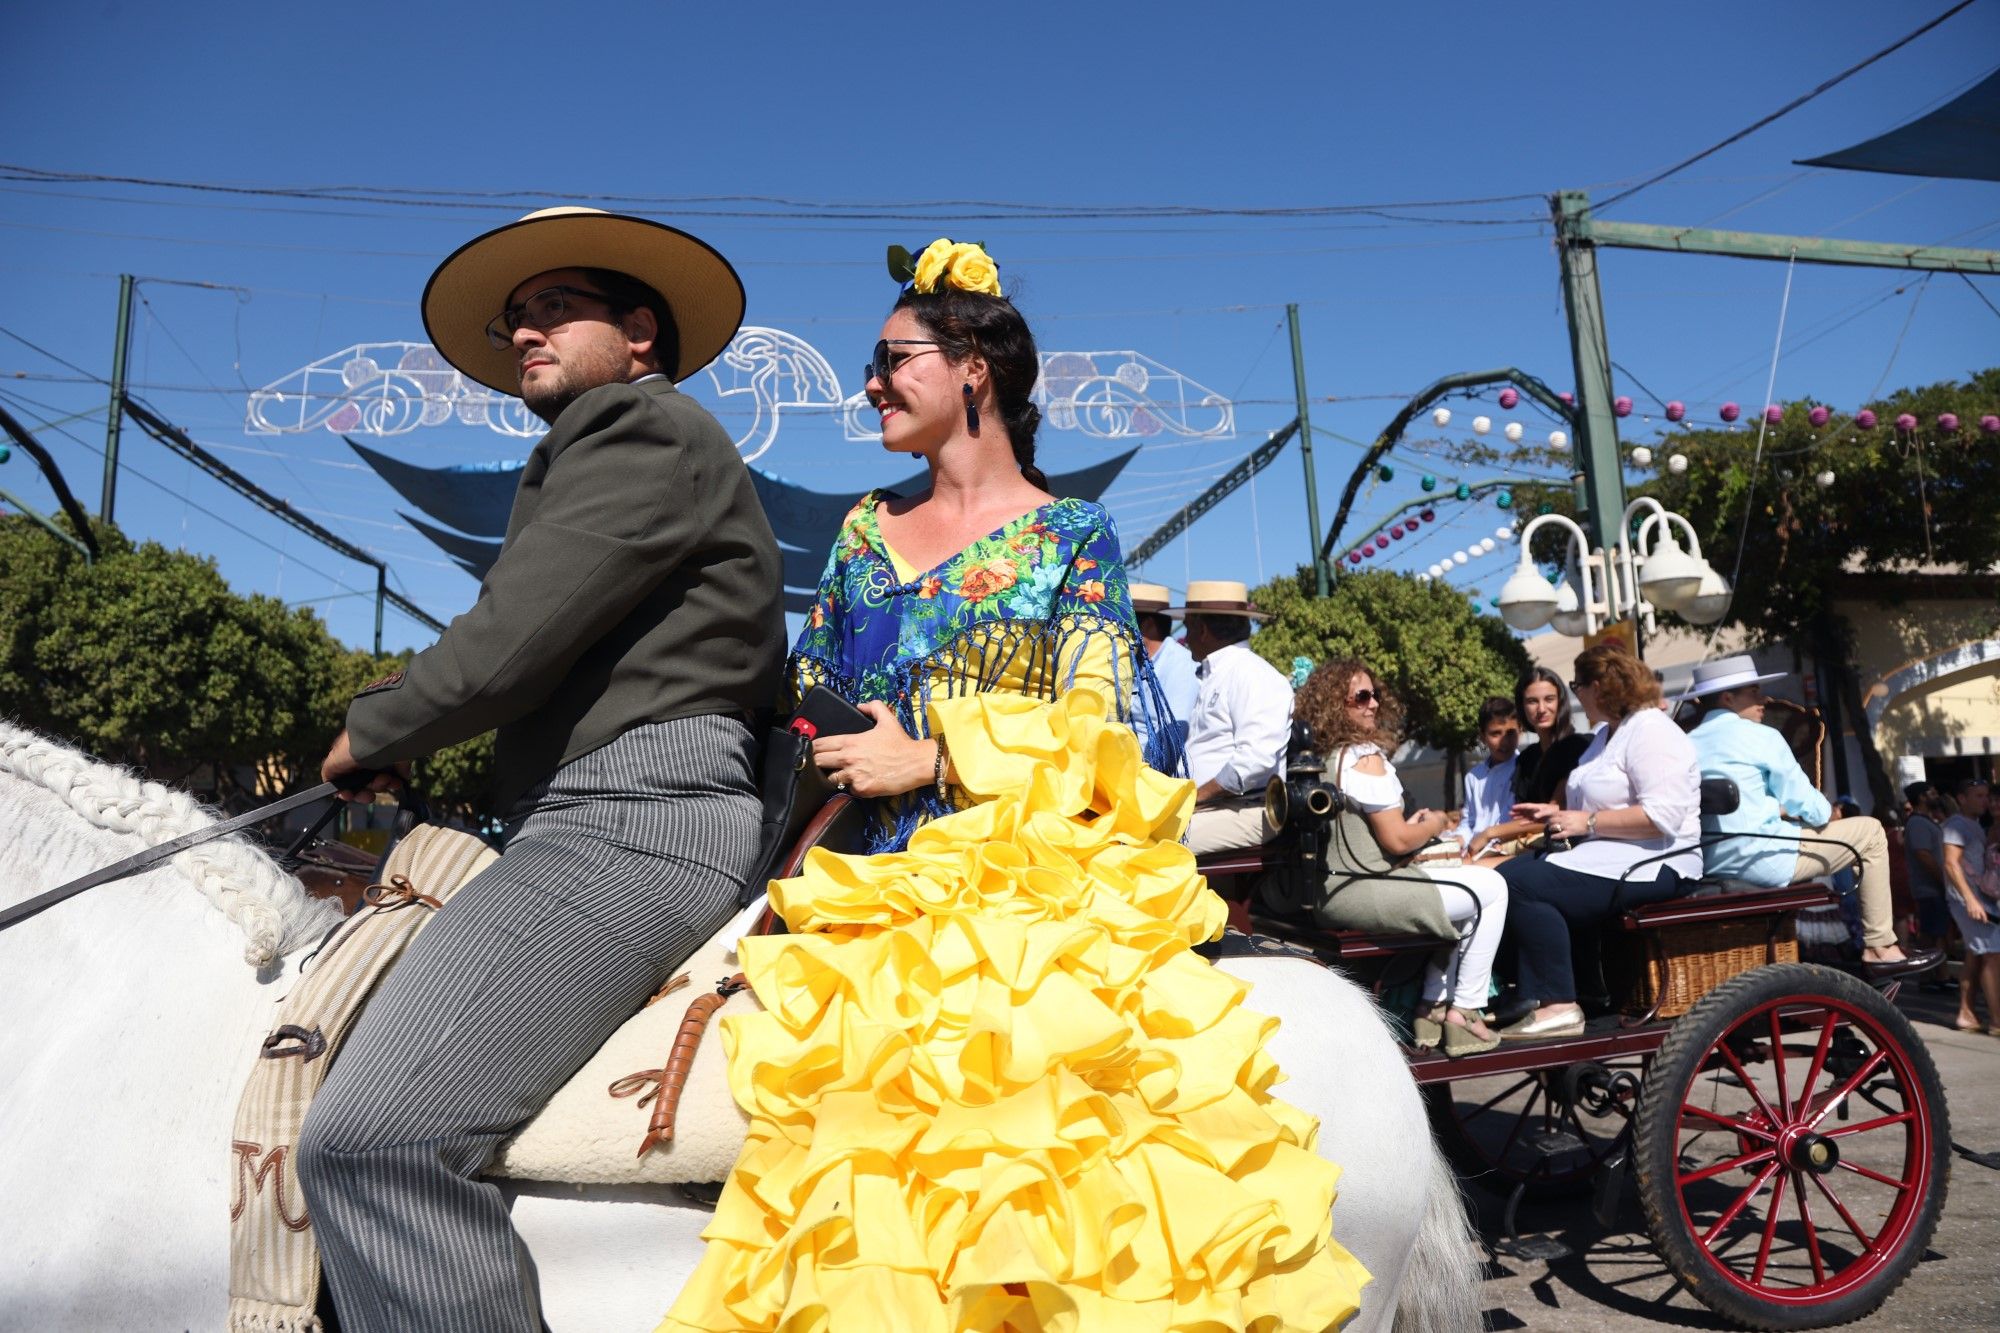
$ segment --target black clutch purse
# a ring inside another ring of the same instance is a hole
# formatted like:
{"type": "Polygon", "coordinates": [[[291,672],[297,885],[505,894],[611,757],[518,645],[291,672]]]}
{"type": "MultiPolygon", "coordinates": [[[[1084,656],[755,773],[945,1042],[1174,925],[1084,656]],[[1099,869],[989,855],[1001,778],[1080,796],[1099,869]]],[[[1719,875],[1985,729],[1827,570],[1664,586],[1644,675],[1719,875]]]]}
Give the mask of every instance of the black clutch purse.
{"type": "Polygon", "coordinates": [[[763,813],[759,856],[756,868],[739,893],[739,905],[746,905],[762,891],[814,815],[835,794],[832,782],[812,761],[812,742],[817,736],[850,734],[872,729],[874,721],[825,685],[814,685],[785,726],[771,728],[764,747],[761,786],[763,813]]]}

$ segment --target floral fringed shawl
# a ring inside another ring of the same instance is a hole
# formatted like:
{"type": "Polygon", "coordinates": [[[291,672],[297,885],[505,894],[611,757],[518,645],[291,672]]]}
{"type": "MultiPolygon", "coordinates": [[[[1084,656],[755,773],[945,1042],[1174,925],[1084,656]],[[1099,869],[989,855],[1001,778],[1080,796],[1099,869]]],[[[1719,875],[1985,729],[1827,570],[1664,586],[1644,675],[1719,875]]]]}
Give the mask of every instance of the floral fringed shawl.
{"type": "MultiPolygon", "coordinates": [[[[824,684],[851,702],[879,701],[889,705],[914,737],[931,735],[930,702],[967,694],[1001,691],[1050,701],[1081,682],[1106,693],[1119,721],[1140,730],[1148,764],[1168,774],[1185,772],[1180,743],[1174,726],[1146,727],[1136,701],[1143,696],[1152,717],[1171,717],[1136,629],[1116,527],[1102,506],[1073,498],[1049,502],[975,541],[943,563],[905,580],[879,530],[876,508],[893,495],[880,489],[865,496],[845,519],[788,665],[788,687],[793,705],[814,685],[824,684]]],[[[928,786],[889,802],[871,852],[900,850],[920,824],[949,811],[928,786]]]]}

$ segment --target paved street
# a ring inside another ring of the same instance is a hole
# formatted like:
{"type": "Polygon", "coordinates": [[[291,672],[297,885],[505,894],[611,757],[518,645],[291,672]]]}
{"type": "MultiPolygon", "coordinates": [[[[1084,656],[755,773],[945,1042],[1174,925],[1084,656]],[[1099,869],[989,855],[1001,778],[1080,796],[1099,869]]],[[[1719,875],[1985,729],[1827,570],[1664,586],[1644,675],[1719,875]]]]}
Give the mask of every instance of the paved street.
{"type": "MultiPolygon", "coordinates": [[[[1954,1144],[1948,1201],[1928,1255],[1880,1312],[1850,1328],[1874,1331],[2000,1327],[2000,1172],[1966,1155],[2000,1153],[2000,1038],[1951,1030],[1955,1002],[1940,993],[1905,994],[1899,1001],[1930,1048],[1946,1089],[1954,1144]]],[[[1644,1232],[1640,1207],[1628,1188],[1613,1232],[1607,1233],[1592,1217],[1589,1198],[1522,1204],[1517,1225],[1524,1238],[1550,1237],[1572,1247],[1573,1255],[1545,1262],[1508,1256],[1490,1262],[1482,1296],[1487,1329],[1584,1330],[1595,1333],[1659,1327],[1730,1328],[1674,1283],[1644,1232]]],[[[1501,1234],[1505,1196],[1474,1185],[1469,1191],[1482,1235],[1489,1245],[1501,1234]]]]}

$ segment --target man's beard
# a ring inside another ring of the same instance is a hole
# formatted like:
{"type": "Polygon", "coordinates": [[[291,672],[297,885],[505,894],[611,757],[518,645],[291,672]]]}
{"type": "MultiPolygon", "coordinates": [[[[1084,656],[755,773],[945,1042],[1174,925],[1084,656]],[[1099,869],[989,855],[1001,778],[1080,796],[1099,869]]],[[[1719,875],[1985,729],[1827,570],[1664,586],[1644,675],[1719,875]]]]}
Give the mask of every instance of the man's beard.
{"type": "Polygon", "coordinates": [[[551,378],[544,373],[532,387],[524,383],[519,394],[525,406],[551,427],[564,410],[585,392],[605,384],[625,382],[624,365],[608,359],[597,365],[596,359],[587,357],[575,363],[567,361],[549,363],[557,373],[551,378]]]}

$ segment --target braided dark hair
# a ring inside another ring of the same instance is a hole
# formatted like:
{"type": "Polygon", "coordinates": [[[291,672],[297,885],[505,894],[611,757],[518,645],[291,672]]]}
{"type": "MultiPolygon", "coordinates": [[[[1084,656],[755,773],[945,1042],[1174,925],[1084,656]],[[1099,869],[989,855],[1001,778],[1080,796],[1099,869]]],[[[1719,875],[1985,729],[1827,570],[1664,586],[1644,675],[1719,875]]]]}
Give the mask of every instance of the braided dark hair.
{"type": "Polygon", "coordinates": [[[1034,338],[1020,312],[1006,298],[946,287],[927,293],[905,289],[893,309],[909,311],[952,362],[960,362],[977,353],[988,362],[999,410],[1017,463],[1028,482],[1047,491],[1048,477],[1035,465],[1036,435],[1042,414],[1029,398],[1039,377],[1039,356],[1034,338]]]}

